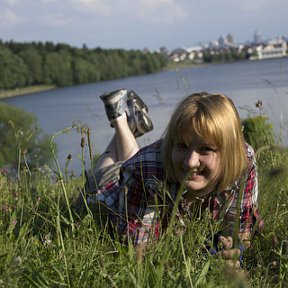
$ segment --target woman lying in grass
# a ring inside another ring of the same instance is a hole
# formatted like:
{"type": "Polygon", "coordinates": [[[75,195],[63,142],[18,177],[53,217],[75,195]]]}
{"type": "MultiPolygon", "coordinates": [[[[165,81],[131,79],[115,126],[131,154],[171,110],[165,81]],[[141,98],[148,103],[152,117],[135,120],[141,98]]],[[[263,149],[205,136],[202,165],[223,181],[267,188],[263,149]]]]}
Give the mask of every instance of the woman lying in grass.
{"type": "Polygon", "coordinates": [[[78,207],[86,203],[99,220],[105,213],[123,241],[132,241],[139,253],[150,242],[156,240],[167,228],[172,218],[181,230],[185,230],[184,218],[190,217],[200,210],[209,209],[213,220],[222,221],[221,229],[214,240],[214,247],[210,245],[209,252],[219,254],[230,264],[237,267],[240,265],[241,253],[244,246],[248,246],[256,225],[263,225],[257,207],[258,190],[256,165],[253,149],[244,142],[239,116],[233,103],[229,98],[221,94],[210,94],[203,92],[190,95],[181,102],[173,114],[163,138],[139,150],[136,138],[153,129],[153,125],[147,114],[149,109],[135,92],[122,89],[101,96],[111,125],[115,130],[115,134],[107,148],[96,164],[94,171],[88,178],[85,189],[80,195],[78,207]]]}

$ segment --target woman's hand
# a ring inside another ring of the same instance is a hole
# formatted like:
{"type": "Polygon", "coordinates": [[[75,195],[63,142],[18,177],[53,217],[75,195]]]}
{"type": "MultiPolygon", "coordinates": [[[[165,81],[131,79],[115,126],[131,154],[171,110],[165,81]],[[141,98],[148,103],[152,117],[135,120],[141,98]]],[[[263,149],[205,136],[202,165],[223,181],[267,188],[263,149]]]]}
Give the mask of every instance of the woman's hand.
{"type": "Polygon", "coordinates": [[[223,249],[217,253],[218,255],[224,259],[229,267],[239,269],[241,266],[242,258],[242,254],[243,250],[240,246],[240,248],[233,248],[233,238],[230,236],[225,237],[225,236],[220,235],[218,239],[218,243],[223,246],[223,249]]]}
{"type": "Polygon", "coordinates": [[[135,251],[137,263],[142,263],[144,258],[146,249],[147,247],[147,243],[145,242],[143,243],[137,244],[134,249],[135,249],[135,251]]]}

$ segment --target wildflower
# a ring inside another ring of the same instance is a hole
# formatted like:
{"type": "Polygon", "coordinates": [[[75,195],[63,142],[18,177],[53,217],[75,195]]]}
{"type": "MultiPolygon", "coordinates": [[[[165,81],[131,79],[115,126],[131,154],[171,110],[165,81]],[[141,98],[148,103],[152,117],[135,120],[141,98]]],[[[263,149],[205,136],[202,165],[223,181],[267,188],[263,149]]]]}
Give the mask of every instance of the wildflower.
{"type": "MultiPolygon", "coordinates": [[[[67,161],[71,161],[72,159],[72,155],[70,154],[68,154],[67,159],[66,157],[67,161]]],[[[81,147],[82,147],[82,146],[81,145],[81,147]]]]}
{"type": "Polygon", "coordinates": [[[48,245],[52,243],[51,237],[50,233],[49,233],[45,235],[44,238],[43,244],[48,245]]]}
{"type": "Polygon", "coordinates": [[[41,199],[41,197],[37,197],[36,206],[37,208],[39,206],[41,199]]]}
{"type": "Polygon", "coordinates": [[[257,108],[261,108],[263,104],[261,100],[258,100],[255,104],[255,105],[257,108]]]}
{"type": "Polygon", "coordinates": [[[3,168],[0,169],[0,174],[4,176],[7,176],[8,172],[7,169],[3,168]]]}
{"type": "Polygon", "coordinates": [[[81,145],[80,143],[82,149],[83,147],[84,149],[85,142],[85,138],[83,137],[81,137],[81,145]]]}
{"type": "Polygon", "coordinates": [[[14,264],[17,265],[21,265],[23,262],[23,260],[21,256],[16,256],[14,259],[14,264]]]}
{"type": "Polygon", "coordinates": [[[89,156],[91,161],[93,158],[93,154],[92,150],[93,152],[92,148],[91,139],[90,129],[88,128],[87,132],[87,136],[89,151],[89,156]]]}
{"type": "Polygon", "coordinates": [[[6,205],[2,205],[2,211],[6,212],[10,212],[11,211],[11,207],[8,205],[4,206],[6,205]]]}

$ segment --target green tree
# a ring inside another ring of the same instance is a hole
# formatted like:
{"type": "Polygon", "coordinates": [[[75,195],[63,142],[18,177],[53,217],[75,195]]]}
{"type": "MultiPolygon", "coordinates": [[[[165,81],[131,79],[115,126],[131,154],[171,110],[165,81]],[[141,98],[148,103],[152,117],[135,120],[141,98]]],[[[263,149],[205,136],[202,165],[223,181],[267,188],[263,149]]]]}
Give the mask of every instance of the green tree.
{"type": "Polygon", "coordinates": [[[100,48],[90,49],[85,45],[81,48],[77,48],[61,43],[55,45],[51,42],[40,43],[42,42],[20,43],[11,41],[6,43],[0,43],[0,77],[1,75],[0,88],[6,89],[34,85],[43,84],[59,86],[66,86],[76,84],[88,83],[106,80],[115,79],[136,75],[140,75],[155,72],[160,70],[167,64],[164,56],[160,53],[151,53],[138,50],[110,49],[109,50],[100,48]]]}
{"type": "Polygon", "coordinates": [[[78,57],[75,57],[73,63],[73,68],[74,82],[75,84],[88,83],[94,82],[98,77],[98,73],[94,66],[89,62],[82,58],[78,57]]]}
{"type": "Polygon", "coordinates": [[[38,167],[46,164],[50,164],[52,159],[50,155],[50,145],[49,136],[43,133],[42,130],[37,127],[37,122],[35,116],[20,109],[0,102],[0,167],[4,165],[10,165],[15,168],[22,163],[27,162],[30,167],[38,167]]]}
{"type": "Polygon", "coordinates": [[[0,89],[5,89],[18,88],[26,86],[27,82],[28,72],[28,68],[27,66],[21,58],[11,52],[8,48],[1,46],[0,47],[0,89]]]}
{"type": "Polygon", "coordinates": [[[29,74],[28,79],[28,85],[33,85],[42,84],[43,82],[43,62],[42,58],[40,54],[34,47],[31,46],[26,49],[25,50],[20,52],[19,55],[21,57],[28,67],[29,74]]]}
{"type": "Polygon", "coordinates": [[[71,60],[69,55],[59,52],[52,52],[47,54],[46,54],[44,66],[44,83],[47,84],[53,84],[59,86],[67,86],[73,84],[72,75],[71,60]]]}

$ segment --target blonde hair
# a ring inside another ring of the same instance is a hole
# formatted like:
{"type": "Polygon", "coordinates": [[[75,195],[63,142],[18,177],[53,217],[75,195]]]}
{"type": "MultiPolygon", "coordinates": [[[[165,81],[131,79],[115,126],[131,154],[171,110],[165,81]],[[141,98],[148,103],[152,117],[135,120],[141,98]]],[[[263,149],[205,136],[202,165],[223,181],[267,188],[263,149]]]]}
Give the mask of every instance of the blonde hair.
{"type": "Polygon", "coordinates": [[[217,186],[217,190],[222,191],[229,185],[233,184],[243,173],[247,165],[247,159],[245,145],[240,118],[238,113],[231,99],[223,94],[209,94],[206,92],[199,92],[191,95],[187,97],[178,105],[171,118],[164,135],[162,150],[162,155],[164,166],[164,173],[168,182],[175,182],[174,171],[171,158],[173,145],[175,141],[183,140],[188,142],[192,135],[195,133],[216,146],[220,154],[220,163],[219,170],[213,178],[218,180],[217,186]]]}

